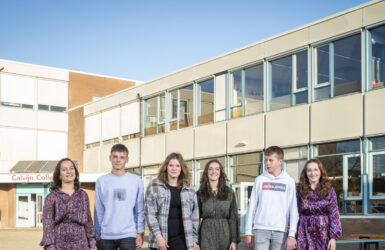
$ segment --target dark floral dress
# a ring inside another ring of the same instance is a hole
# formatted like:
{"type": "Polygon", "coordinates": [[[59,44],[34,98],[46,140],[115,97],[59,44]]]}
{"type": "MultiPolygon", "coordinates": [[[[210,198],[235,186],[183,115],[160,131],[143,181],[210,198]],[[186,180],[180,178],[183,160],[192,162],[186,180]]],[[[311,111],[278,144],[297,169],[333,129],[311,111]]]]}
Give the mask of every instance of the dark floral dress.
{"type": "Polygon", "coordinates": [[[240,242],[240,237],[238,215],[238,210],[234,193],[229,187],[225,187],[229,189],[229,193],[226,200],[219,200],[214,193],[206,202],[203,197],[198,196],[198,202],[201,221],[199,232],[199,244],[201,250],[224,250],[229,249],[231,242],[238,243],[240,242]]]}
{"type": "Polygon", "coordinates": [[[302,197],[297,187],[297,194],[299,214],[300,215],[299,220],[297,234],[297,249],[327,249],[328,244],[330,239],[338,240],[342,234],[342,229],[340,221],[337,199],[334,189],[332,187],[329,193],[323,200],[319,195],[309,187],[309,192],[306,197],[302,197]]]}
{"type": "Polygon", "coordinates": [[[40,245],[49,250],[71,250],[75,249],[82,250],[87,250],[91,248],[95,248],[96,237],[90,212],[88,193],[78,188],[71,196],[59,190],[54,190],[46,197],[43,212],[43,238],[40,245]]]}

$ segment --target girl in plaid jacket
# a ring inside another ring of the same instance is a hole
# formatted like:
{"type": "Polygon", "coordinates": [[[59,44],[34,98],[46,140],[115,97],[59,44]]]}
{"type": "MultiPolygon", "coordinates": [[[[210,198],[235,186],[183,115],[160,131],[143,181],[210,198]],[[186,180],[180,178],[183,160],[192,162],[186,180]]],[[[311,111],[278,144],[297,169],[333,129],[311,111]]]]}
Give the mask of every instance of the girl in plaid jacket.
{"type": "Polygon", "coordinates": [[[177,153],[171,153],[163,163],[159,171],[158,178],[152,180],[146,190],[145,207],[145,214],[150,231],[149,236],[149,247],[153,249],[168,250],[199,250],[198,241],[199,211],[196,194],[193,186],[189,184],[190,178],[190,174],[181,154],[177,153]]]}

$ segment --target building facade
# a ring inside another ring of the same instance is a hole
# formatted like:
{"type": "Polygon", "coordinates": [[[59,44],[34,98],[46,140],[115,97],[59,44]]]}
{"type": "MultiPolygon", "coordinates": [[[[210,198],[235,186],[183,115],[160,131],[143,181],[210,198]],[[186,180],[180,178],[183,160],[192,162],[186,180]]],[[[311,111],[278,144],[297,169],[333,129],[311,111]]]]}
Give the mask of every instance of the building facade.
{"type": "Polygon", "coordinates": [[[84,123],[84,145],[83,157],[79,159],[85,173],[104,173],[110,171],[109,152],[114,143],[120,142],[126,145],[130,152],[130,159],[127,165],[128,170],[143,177],[145,188],[151,179],[156,177],[159,166],[168,154],[175,151],[182,153],[193,176],[193,182],[197,188],[206,161],[217,157],[224,165],[231,185],[237,194],[240,214],[243,222],[253,181],[264,169],[263,150],[277,144],[285,149],[284,169],[297,181],[304,164],[310,158],[319,158],[326,168],[337,194],[346,236],[357,230],[369,232],[384,233],[385,211],[385,120],[382,108],[385,104],[385,1],[373,1],[315,22],[197,64],[87,104],[72,109],[84,123]]]}
{"type": "MultiPolygon", "coordinates": [[[[72,107],[80,105],[129,87],[135,85],[136,81],[95,75],[48,67],[4,60],[0,60],[0,214],[0,228],[27,227],[41,227],[43,201],[48,192],[53,170],[59,159],[72,155],[74,160],[80,163],[75,154],[76,147],[72,146],[74,137],[70,132],[74,131],[73,127],[79,128],[79,124],[69,124],[74,115],[67,111],[72,107]]],[[[84,182],[83,188],[89,192],[93,192],[95,181],[98,175],[92,174],[80,174],[84,182]]],[[[82,154],[84,142],[80,141],[80,154],[82,154]]]]}

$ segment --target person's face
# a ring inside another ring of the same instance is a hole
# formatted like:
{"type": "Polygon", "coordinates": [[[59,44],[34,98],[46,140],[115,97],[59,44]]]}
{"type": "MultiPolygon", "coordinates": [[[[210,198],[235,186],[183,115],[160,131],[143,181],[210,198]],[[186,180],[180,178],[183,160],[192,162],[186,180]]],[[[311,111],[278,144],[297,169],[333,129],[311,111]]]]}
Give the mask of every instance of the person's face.
{"type": "Polygon", "coordinates": [[[265,156],[265,164],[266,168],[270,174],[278,174],[280,171],[283,160],[277,157],[279,156],[275,153],[273,153],[273,154],[265,156]]]}
{"type": "Polygon", "coordinates": [[[71,161],[63,161],[60,166],[60,173],[59,178],[62,182],[63,183],[70,183],[75,181],[76,175],[75,169],[71,161]]]}
{"type": "Polygon", "coordinates": [[[123,152],[115,151],[111,153],[110,158],[111,163],[114,170],[120,170],[124,169],[126,164],[128,161],[128,156],[126,152],[123,152]]]}
{"type": "Polygon", "coordinates": [[[181,172],[181,167],[179,161],[176,159],[171,159],[168,164],[167,168],[167,172],[168,178],[174,179],[179,177],[179,176],[181,172]]]}
{"type": "Polygon", "coordinates": [[[310,184],[318,184],[321,176],[321,172],[317,163],[312,162],[307,165],[306,173],[307,177],[309,180],[310,184]]]}
{"type": "Polygon", "coordinates": [[[219,178],[221,173],[219,164],[217,162],[213,162],[209,165],[208,170],[208,179],[211,181],[217,181],[219,178]]]}

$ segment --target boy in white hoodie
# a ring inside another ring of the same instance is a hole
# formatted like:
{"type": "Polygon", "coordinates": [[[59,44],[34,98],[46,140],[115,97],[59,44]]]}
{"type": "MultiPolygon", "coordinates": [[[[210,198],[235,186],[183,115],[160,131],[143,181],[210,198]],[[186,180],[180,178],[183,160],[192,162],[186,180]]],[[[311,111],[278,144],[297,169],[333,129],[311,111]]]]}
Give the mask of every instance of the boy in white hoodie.
{"type": "Polygon", "coordinates": [[[265,152],[265,161],[266,171],[255,179],[254,185],[251,195],[246,217],[245,233],[246,235],[246,245],[251,249],[253,245],[252,232],[254,228],[255,242],[255,250],[268,250],[271,245],[271,250],[278,250],[282,249],[291,250],[296,247],[296,241],[295,236],[297,227],[298,217],[297,201],[296,196],[295,182],[282,168],[283,158],[284,154],[282,149],[277,146],[271,146],[265,152]]]}

